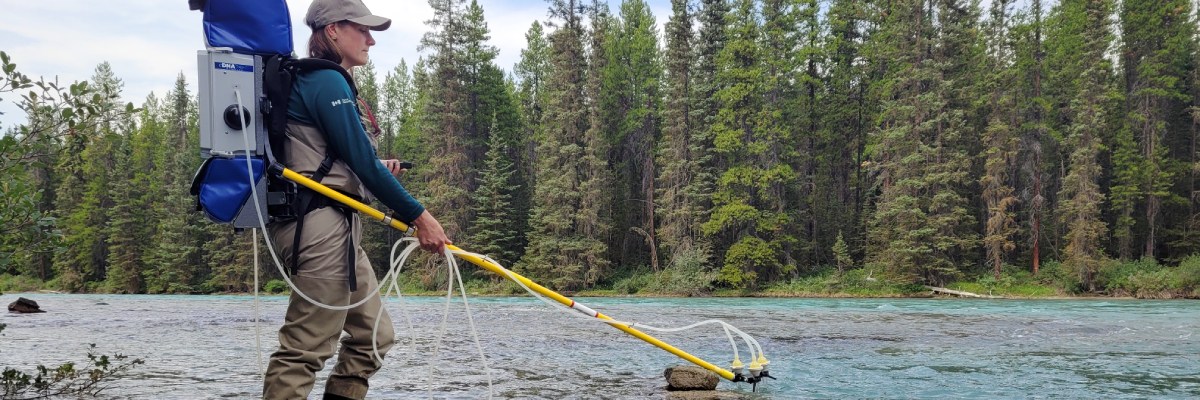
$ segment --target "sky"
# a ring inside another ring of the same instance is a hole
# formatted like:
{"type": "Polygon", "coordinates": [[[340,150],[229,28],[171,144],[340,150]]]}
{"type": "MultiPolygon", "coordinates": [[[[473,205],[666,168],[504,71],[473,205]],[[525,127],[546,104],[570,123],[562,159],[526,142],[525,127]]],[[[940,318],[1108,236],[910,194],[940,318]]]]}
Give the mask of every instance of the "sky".
{"type": "MultiPolygon", "coordinates": [[[[185,0],[0,0],[0,50],[7,53],[19,71],[33,78],[58,79],[61,85],[90,79],[99,63],[107,61],[124,84],[122,99],[140,106],[151,92],[161,99],[172,87],[179,73],[184,73],[190,91],[196,91],[197,51],[206,48],[202,32],[202,12],[190,10],[185,0]]],[[[426,0],[364,0],[373,13],[394,20],[389,30],[373,33],[377,43],[369,53],[380,77],[404,60],[411,67],[422,54],[418,49],[420,39],[429,28],[424,22],[433,16],[426,0]]],[[[500,50],[495,63],[502,69],[511,70],[525,45],[525,35],[534,21],[546,22],[548,3],[542,0],[479,0],[491,33],[490,44],[500,50]]],[[[303,55],[310,30],[302,21],[311,0],[286,0],[292,21],[293,41],[296,53],[303,55]]],[[[26,116],[12,103],[18,97],[11,93],[0,96],[0,132],[23,122],[26,116]]],[[[670,0],[648,0],[660,31],[670,14],[670,0]]],[[[615,14],[620,0],[609,0],[615,14]]]]}

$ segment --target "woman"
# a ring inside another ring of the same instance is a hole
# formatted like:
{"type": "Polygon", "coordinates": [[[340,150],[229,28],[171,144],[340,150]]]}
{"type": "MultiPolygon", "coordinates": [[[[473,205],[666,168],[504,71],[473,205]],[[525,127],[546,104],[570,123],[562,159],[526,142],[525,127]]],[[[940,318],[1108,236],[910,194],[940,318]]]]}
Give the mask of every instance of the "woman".
{"type": "MultiPolygon", "coordinates": [[[[321,170],[327,170],[320,182],[351,197],[369,201],[371,194],[379,198],[400,220],[416,227],[422,249],[440,253],[451,242],[436,219],[399,184],[395,177],[404,171],[397,160],[379,160],[374,152],[379,131],[364,103],[355,100],[351,86],[339,71],[328,69],[298,74],[288,104],[287,139],[283,158],[289,168],[315,179],[321,170]]],[[[280,348],[272,355],[265,377],[263,396],[268,399],[305,399],[313,388],[316,374],[333,354],[343,331],[348,335],[342,340],[337,362],[325,386],[324,399],[364,399],[370,378],[382,365],[374,356],[373,337],[381,355],[395,342],[392,324],[377,295],[351,310],[337,311],[319,307],[293,293],[279,334],[280,348]]],[[[293,281],[298,289],[315,300],[332,306],[359,303],[379,285],[361,244],[361,219],[353,212],[317,194],[303,216],[299,237],[296,222],[275,225],[270,231],[278,252],[295,268],[293,281]]],[[[375,44],[370,32],[388,29],[391,20],[371,14],[361,0],[314,0],[306,14],[306,23],[314,30],[309,41],[309,56],[329,60],[348,70],[367,64],[369,48],[375,44]]]]}

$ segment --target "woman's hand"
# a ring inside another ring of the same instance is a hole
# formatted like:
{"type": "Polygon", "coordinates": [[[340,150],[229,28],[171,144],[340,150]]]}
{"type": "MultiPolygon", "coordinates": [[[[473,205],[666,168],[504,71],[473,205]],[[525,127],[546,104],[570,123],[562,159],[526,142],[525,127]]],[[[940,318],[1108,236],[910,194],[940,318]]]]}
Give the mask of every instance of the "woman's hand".
{"type": "Polygon", "coordinates": [[[380,160],[388,171],[395,177],[398,178],[408,169],[402,166],[402,162],[400,160],[392,159],[386,160],[380,160]]]}
{"type": "Polygon", "coordinates": [[[434,218],[430,212],[426,209],[417,219],[412,222],[417,229],[416,235],[420,244],[423,249],[431,252],[440,253],[444,251],[446,245],[453,244],[447,236],[439,222],[434,218]]]}

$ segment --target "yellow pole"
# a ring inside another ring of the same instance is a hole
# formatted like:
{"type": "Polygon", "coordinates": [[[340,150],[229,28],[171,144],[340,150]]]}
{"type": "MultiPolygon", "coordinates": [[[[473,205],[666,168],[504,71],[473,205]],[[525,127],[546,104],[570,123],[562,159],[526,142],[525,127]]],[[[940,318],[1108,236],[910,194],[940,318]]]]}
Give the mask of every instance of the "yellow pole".
{"type": "MultiPolygon", "coordinates": [[[[353,208],[398,230],[408,232],[411,228],[406,224],[389,217],[382,212],[342,194],[289,169],[279,168],[279,173],[285,178],[291,180],[330,198],[353,208]]],[[[461,254],[460,257],[480,267],[505,277],[516,280],[538,293],[550,298],[568,307],[573,307],[576,302],[554,291],[544,287],[514,272],[480,257],[468,254],[461,254]]],[[[618,324],[608,324],[615,328],[642,340],[715,373],[728,380],[734,380],[735,376],[732,372],[714,365],[629,326],[618,324]]],[[[594,317],[604,320],[612,321],[613,319],[597,311],[594,317]]],[[[453,251],[463,251],[453,245],[447,247],[453,251]]]]}

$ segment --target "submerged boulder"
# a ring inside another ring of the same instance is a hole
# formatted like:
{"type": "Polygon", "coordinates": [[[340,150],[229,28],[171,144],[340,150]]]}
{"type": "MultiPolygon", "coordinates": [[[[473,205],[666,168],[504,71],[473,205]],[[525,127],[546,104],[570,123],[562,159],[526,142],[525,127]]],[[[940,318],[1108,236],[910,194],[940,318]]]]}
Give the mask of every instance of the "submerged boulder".
{"type": "Polygon", "coordinates": [[[674,391],[668,392],[665,398],[667,400],[745,400],[753,398],[751,395],[743,393],[712,390],[697,390],[693,391],[674,391]]]}
{"type": "Polygon", "coordinates": [[[668,368],[663,372],[668,384],[667,390],[672,391],[685,391],[706,390],[710,391],[716,388],[720,378],[717,374],[697,366],[676,366],[668,368]]]}
{"type": "Polygon", "coordinates": [[[21,297],[17,300],[9,304],[8,309],[10,313],[42,313],[46,311],[41,309],[37,302],[32,300],[21,297]]]}

